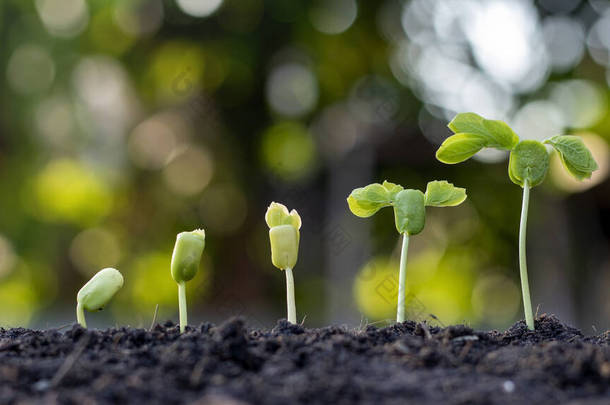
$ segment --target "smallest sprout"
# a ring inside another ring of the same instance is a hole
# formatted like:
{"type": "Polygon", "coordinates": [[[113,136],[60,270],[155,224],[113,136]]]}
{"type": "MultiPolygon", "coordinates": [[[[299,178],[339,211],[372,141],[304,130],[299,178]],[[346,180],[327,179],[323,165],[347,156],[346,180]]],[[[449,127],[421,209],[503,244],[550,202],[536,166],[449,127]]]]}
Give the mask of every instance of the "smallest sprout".
{"type": "Polygon", "coordinates": [[[123,285],[124,281],[122,274],[117,270],[113,268],[105,268],[96,273],[80,290],[77,295],[77,306],[76,311],[78,323],[84,328],[87,328],[84,313],[85,308],[89,312],[102,310],[123,285]]]}
{"type": "Polygon", "coordinates": [[[205,233],[203,229],[197,229],[190,232],[178,233],[171,261],[171,276],[178,285],[179,305],[180,332],[183,333],[187,324],[186,282],[194,278],[198,270],[205,244],[205,233]]]}
{"type": "Polygon", "coordinates": [[[288,321],[294,324],[296,323],[296,310],[294,292],[294,280],[292,270],[296,264],[298,257],[298,252],[300,236],[301,219],[296,210],[288,211],[287,207],[282,204],[272,202],[266,211],[265,219],[270,229],[269,233],[271,249],[272,261],[273,265],[279,269],[285,271],[286,276],[287,298],[287,317],[288,321]]]}

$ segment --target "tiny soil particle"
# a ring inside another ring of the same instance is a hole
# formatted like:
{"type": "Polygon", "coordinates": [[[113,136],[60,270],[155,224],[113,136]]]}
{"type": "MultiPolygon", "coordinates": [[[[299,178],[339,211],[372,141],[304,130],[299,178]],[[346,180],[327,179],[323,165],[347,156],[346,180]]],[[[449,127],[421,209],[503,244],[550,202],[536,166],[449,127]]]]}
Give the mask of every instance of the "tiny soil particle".
{"type": "Polygon", "coordinates": [[[536,322],[536,332],[529,331],[521,321],[504,332],[480,332],[463,325],[440,328],[408,321],[385,328],[370,326],[354,330],[334,326],[317,329],[307,329],[282,320],[271,330],[249,329],[242,318],[233,318],[218,326],[206,323],[180,334],[177,325],[167,322],[150,330],[124,328],[95,331],[76,326],[65,332],[54,330],[0,329],[0,404],[110,404],[121,403],[144,404],[211,404],[215,405],[288,404],[610,404],[610,332],[587,338],[578,330],[563,324],[554,316],[542,315],[536,322]]]}

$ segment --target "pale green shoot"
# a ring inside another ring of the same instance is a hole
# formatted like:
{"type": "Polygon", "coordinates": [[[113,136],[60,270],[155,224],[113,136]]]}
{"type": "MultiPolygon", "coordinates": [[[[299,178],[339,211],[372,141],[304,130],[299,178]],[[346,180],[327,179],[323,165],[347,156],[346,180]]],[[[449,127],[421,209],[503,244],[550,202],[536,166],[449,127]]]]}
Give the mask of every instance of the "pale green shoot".
{"type": "Polygon", "coordinates": [[[269,232],[272,261],[273,265],[279,269],[285,271],[286,279],[287,301],[287,320],[296,325],[296,310],[294,288],[294,280],[292,271],[297,262],[300,237],[301,218],[296,210],[288,211],[287,207],[282,204],[272,202],[268,208],[265,217],[266,222],[270,229],[269,232]]]}
{"type": "Polygon", "coordinates": [[[205,233],[203,229],[198,229],[193,231],[178,233],[171,261],[171,276],[178,285],[180,332],[183,333],[188,322],[187,317],[186,286],[186,282],[194,278],[198,271],[202,255],[205,245],[205,233]]]}
{"type": "Polygon", "coordinates": [[[523,197],[519,236],[519,254],[520,274],[526,323],[529,329],[534,330],[534,324],[527,272],[526,249],[526,231],[530,189],[542,183],[549,169],[549,154],[544,144],[549,144],[556,150],[565,169],[578,180],[588,179],[598,167],[591,153],[578,136],[560,135],[546,139],[543,143],[532,140],[520,140],[508,125],[501,121],[488,120],[474,113],[460,113],[447,125],[455,134],[446,139],[439,148],[436,154],[438,160],[448,164],[460,163],[468,159],[485,147],[510,151],[508,175],[511,181],[523,188],[523,197]]]}
{"type": "Polygon", "coordinates": [[[347,200],[350,210],[357,216],[365,218],[373,215],[381,208],[390,206],[394,207],[395,225],[397,230],[403,238],[402,243],[399,273],[399,284],[397,310],[397,322],[405,322],[406,271],[409,236],[418,234],[423,230],[425,223],[425,206],[439,207],[459,205],[467,198],[465,189],[456,187],[446,181],[435,181],[429,182],[425,194],[418,190],[406,189],[399,185],[385,181],[381,184],[376,183],[353,190],[347,200]]]}
{"type": "Polygon", "coordinates": [[[77,295],[77,305],[76,309],[77,321],[83,328],[87,327],[84,314],[84,310],[90,311],[98,311],[104,308],[123,285],[124,279],[119,271],[113,268],[106,268],[101,270],[92,277],[79,291],[77,295]]]}

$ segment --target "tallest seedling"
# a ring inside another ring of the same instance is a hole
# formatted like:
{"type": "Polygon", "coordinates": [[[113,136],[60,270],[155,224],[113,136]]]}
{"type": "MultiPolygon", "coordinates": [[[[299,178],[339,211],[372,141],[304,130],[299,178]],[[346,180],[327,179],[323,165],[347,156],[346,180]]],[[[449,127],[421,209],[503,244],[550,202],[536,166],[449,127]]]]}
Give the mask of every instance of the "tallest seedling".
{"type": "Polygon", "coordinates": [[[508,174],[512,182],[523,188],[523,196],[519,236],[519,254],[520,274],[526,323],[530,330],[534,330],[534,324],[527,272],[526,249],[526,232],[530,189],[542,183],[546,176],[549,166],[549,154],[544,144],[550,145],[556,150],[565,169],[578,180],[588,179],[598,166],[590,152],[579,137],[566,135],[553,136],[541,142],[533,140],[520,140],[510,127],[502,121],[488,120],[474,113],[460,113],[447,125],[455,134],[446,139],[436,153],[437,159],[449,165],[465,161],[484,148],[492,148],[510,151],[508,174]]]}

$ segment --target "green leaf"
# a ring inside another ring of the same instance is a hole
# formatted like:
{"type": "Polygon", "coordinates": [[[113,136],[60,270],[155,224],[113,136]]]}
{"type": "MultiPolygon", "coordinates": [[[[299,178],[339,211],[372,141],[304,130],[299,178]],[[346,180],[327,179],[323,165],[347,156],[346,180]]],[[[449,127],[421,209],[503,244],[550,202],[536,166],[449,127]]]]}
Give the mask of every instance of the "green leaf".
{"type": "Polygon", "coordinates": [[[347,199],[350,210],[357,216],[362,217],[369,217],[376,213],[380,209],[391,204],[390,192],[385,187],[378,183],[374,183],[362,188],[358,188],[353,191],[347,199]]]}
{"type": "Polygon", "coordinates": [[[502,121],[496,120],[488,120],[474,113],[462,113],[457,115],[447,126],[455,133],[466,133],[479,135],[485,139],[485,147],[488,147],[507,150],[511,150],[516,146],[519,141],[518,137],[510,127],[502,121]]]}
{"type": "Polygon", "coordinates": [[[449,206],[456,206],[462,203],[467,197],[465,189],[456,187],[453,184],[446,181],[432,181],[428,183],[425,195],[425,205],[428,206],[442,207],[449,206]]]}
{"type": "Polygon", "coordinates": [[[410,235],[414,235],[419,233],[423,230],[425,223],[425,196],[421,191],[408,189],[400,192],[396,195],[396,200],[394,203],[394,208],[396,228],[400,234],[406,233],[410,235]]]}
{"type": "Polygon", "coordinates": [[[484,147],[486,146],[486,139],[479,135],[470,133],[459,133],[448,138],[443,142],[436,153],[437,160],[447,164],[453,164],[462,162],[468,159],[478,152],[484,147]]]}
{"type": "Polygon", "coordinates": [[[510,152],[509,169],[509,177],[514,183],[523,187],[526,179],[530,188],[536,186],[542,182],[546,176],[549,166],[549,155],[544,145],[538,141],[530,140],[523,140],[510,152]]]}
{"type": "Polygon", "coordinates": [[[550,144],[558,153],[561,161],[570,174],[578,180],[582,180],[590,178],[593,171],[597,170],[598,166],[590,151],[585,145],[580,137],[568,135],[560,135],[549,138],[543,142],[546,144],[550,144]]]}
{"type": "Polygon", "coordinates": [[[386,179],[382,184],[385,189],[389,192],[390,200],[392,201],[394,200],[397,193],[403,190],[403,186],[395,184],[387,181],[386,179]]]}

